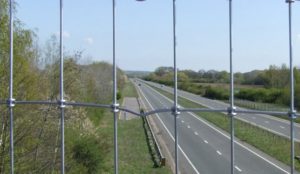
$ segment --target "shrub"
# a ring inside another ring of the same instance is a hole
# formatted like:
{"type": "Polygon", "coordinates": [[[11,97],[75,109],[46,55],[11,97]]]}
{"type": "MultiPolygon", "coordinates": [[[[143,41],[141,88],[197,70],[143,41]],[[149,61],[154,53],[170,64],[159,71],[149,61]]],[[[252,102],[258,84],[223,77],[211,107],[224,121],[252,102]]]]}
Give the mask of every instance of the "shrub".
{"type": "Polygon", "coordinates": [[[73,159],[78,163],[86,168],[89,174],[96,173],[97,173],[99,166],[99,165],[101,162],[101,158],[102,154],[100,150],[101,148],[100,146],[99,148],[98,142],[92,137],[80,137],[75,143],[72,149],[73,155],[73,159]]]}
{"type": "Polygon", "coordinates": [[[229,91],[225,89],[219,88],[213,88],[209,86],[208,88],[207,86],[204,96],[205,97],[212,99],[225,100],[229,99],[229,91]]]}

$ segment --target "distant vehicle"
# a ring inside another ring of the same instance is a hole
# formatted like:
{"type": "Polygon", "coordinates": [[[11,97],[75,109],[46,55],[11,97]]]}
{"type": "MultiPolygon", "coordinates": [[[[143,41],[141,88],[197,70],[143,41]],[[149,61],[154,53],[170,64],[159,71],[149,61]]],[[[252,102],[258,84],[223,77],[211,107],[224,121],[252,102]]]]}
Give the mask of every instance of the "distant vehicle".
{"type": "Polygon", "coordinates": [[[165,86],[163,85],[161,85],[161,88],[165,86]]]}
{"type": "Polygon", "coordinates": [[[140,82],[138,85],[139,86],[141,86],[140,82]]]}

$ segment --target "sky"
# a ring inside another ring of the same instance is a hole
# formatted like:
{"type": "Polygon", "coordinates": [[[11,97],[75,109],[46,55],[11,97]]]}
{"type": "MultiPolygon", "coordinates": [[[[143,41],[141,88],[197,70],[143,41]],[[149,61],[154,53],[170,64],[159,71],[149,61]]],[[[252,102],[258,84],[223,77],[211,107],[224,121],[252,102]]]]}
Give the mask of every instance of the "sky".
{"type": "MultiPolygon", "coordinates": [[[[116,0],[116,53],[117,65],[124,70],[154,71],[159,66],[173,66],[172,13],[172,0],[148,0],[144,2],[138,2],[134,0],[116,0]]],[[[288,6],[285,0],[233,0],[233,68],[235,72],[245,72],[257,69],[265,69],[272,65],[289,64],[288,29],[288,6]]],[[[179,69],[206,70],[224,70],[229,71],[229,49],[228,0],[176,0],[177,62],[179,69]]],[[[83,51],[83,63],[94,60],[112,62],[112,0],[64,0],[64,47],[70,53],[77,51],[83,51]]],[[[38,34],[40,46],[42,49],[53,34],[58,35],[59,27],[59,0],[14,0],[18,3],[17,12],[17,17],[24,23],[26,28],[33,29],[38,34]]],[[[300,66],[300,1],[293,4],[293,53],[295,66],[300,66]]]]}

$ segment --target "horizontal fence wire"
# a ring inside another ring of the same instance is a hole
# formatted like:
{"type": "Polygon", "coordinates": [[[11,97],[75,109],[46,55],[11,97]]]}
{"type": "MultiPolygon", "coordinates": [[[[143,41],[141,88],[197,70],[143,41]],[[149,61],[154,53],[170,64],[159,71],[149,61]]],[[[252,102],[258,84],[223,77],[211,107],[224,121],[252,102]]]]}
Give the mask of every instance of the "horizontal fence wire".
{"type": "MultiPolygon", "coordinates": [[[[291,113],[289,112],[276,111],[272,111],[245,109],[237,109],[236,108],[235,113],[240,114],[263,114],[277,116],[287,116],[291,113]]],[[[12,103],[19,105],[60,105],[60,101],[35,100],[32,101],[28,100],[17,100],[12,103]]],[[[138,116],[147,116],[160,113],[172,113],[174,109],[170,108],[158,109],[143,113],[139,113],[119,106],[119,110],[126,112],[131,113],[138,116]]],[[[68,106],[81,107],[85,107],[104,108],[111,108],[114,106],[107,104],[90,103],[84,102],[66,102],[68,101],[64,102],[64,105],[68,106]]],[[[183,112],[220,112],[224,113],[228,112],[228,109],[222,109],[202,108],[178,108],[178,111],[183,112]]],[[[2,101],[4,100],[0,101],[0,104],[4,105],[8,105],[8,101],[2,101]]],[[[300,113],[296,111],[295,115],[296,117],[300,117],[300,113]]]]}
{"type": "Polygon", "coordinates": [[[115,173],[118,174],[117,125],[117,112],[122,111],[143,117],[161,113],[169,113],[175,116],[174,128],[175,130],[175,167],[176,173],[178,173],[178,153],[177,121],[177,116],[182,112],[210,112],[227,113],[231,118],[231,173],[233,173],[235,161],[234,156],[234,134],[233,119],[236,115],[234,114],[264,114],[278,116],[287,116],[291,118],[291,150],[291,173],[294,173],[294,120],[296,117],[300,117],[300,113],[294,112],[294,81],[293,66],[291,28],[291,5],[294,0],[285,0],[289,5],[289,31],[290,77],[291,104],[290,111],[286,112],[278,111],[265,111],[246,109],[236,109],[234,106],[234,91],[232,57],[232,22],[231,24],[232,16],[232,0],[229,0],[229,4],[230,50],[230,74],[231,84],[230,89],[231,93],[230,98],[230,109],[226,108],[222,109],[200,108],[179,108],[177,102],[177,87],[176,42],[176,11],[175,0],[173,0],[173,35],[174,81],[174,96],[173,100],[174,104],[174,108],[165,108],[139,113],[119,106],[116,99],[117,89],[115,54],[115,0],[112,1],[113,9],[113,79],[113,105],[81,102],[68,102],[64,100],[63,72],[64,68],[63,63],[64,59],[63,52],[63,0],[60,0],[60,58],[60,101],[35,100],[31,101],[14,100],[13,95],[13,26],[13,6],[14,0],[10,0],[10,5],[9,9],[10,13],[10,58],[9,56],[10,64],[9,70],[10,72],[9,96],[7,101],[0,100],[0,105],[7,105],[10,110],[10,161],[11,173],[14,174],[14,158],[13,111],[13,107],[16,105],[53,105],[61,108],[61,150],[62,148],[61,157],[61,173],[65,173],[64,144],[64,110],[65,106],[83,107],[104,108],[111,109],[114,113],[114,163],[115,173]]]}

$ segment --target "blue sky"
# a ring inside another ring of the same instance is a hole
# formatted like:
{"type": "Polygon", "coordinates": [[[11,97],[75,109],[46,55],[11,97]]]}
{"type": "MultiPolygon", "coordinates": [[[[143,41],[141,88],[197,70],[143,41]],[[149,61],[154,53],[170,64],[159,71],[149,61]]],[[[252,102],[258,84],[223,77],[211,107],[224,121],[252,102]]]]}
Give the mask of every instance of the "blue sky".
{"type": "MultiPolygon", "coordinates": [[[[153,70],[159,66],[172,66],[172,0],[149,0],[145,2],[137,2],[133,0],[117,0],[116,33],[117,41],[116,52],[118,66],[126,70],[153,70]]],[[[233,0],[233,48],[234,70],[243,72],[255,69],[266,69],[270,64],[280,65],[284,63],[288,64],[288,9],[285,0],[233,0]]],[[[207,70],[213,69],[220,70],[229,70],[228,39],[228,0],[207,1],[197,0],[177,0],[177,41],[178,65],[180,69],[207,70]]],[[[111,62],[112,56],[112,9],[110,0],[64,0],[64,18],[65,22],[64,29],[65,47],[71,53],[76,50],[84,50],[84,61],[101,60],[111,62]]],[[[59,0],[15,0],[18,4],[18,18],[22,20],[27,28],[36,30],[42,48],[51,35],[59,33],[59,0]]],[[[295,2],[293,6],[293,19],[294,63],[300,67],[300,2],[295,2]]]]}

